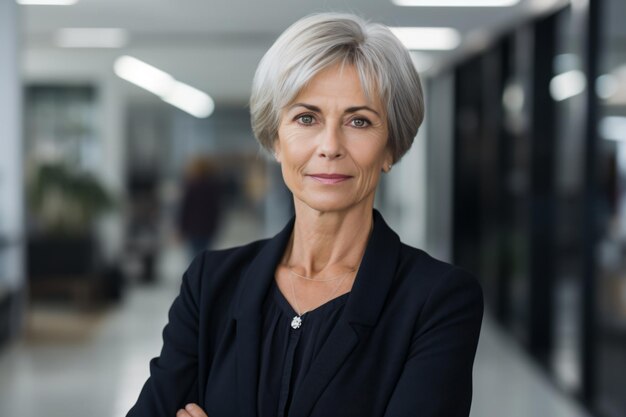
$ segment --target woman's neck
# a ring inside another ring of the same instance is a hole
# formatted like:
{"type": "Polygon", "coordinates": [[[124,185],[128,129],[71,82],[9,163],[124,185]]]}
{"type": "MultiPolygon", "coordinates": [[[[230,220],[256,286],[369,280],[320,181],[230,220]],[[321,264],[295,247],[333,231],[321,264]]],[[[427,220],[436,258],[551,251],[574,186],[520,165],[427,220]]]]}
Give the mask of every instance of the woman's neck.
{"type": "Polygon", "coordinates": [[[372,207],[359,207],[343,212],[320,212],[296,203],[296,215],[294,227],[289,245],[285,254],[284,263],[308,276],[327,275],[339,274],[359,267],[373,224],[372,207]]]}

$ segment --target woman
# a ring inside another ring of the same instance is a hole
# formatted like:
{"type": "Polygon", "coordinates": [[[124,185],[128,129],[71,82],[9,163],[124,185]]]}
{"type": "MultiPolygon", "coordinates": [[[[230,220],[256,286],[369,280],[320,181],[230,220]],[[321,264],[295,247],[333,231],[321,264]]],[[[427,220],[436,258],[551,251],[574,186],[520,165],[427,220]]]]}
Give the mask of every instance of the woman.
{"type": "Polygon", "coordinates": [[[435,259],[420,250],[404,245],[373,208],[375,190],[381,174],[388,172],[409,148],[423,118],[423,99],[419,79],[406,50],[385,26],[367,23],[349,14],[320,14],[301,19],[284,32],[263,58],[255,75],[251,103],[253,129],[260,143],[275,155],[294,200],[295,216],[276,237],[223,251],[206,251],[194,260],[184,276],[180,295],[172,305],[161,355],[150,362],[151,374],[129,416],[199,417],[256,416],[324,417],[335,416],[468,416],[472,393],[472,368],[482,317],[482,292],[475,278],[465,271],[435,259]]]}
{"type": "Polygon", "coordinates": [[[218,167],[208,156],[200,156],[191,160],[186,168],[183,191],[178,218],[179,233],[188,241],[189,251],[192,258],[206,248],[210,247],[217,230],[221,213],[222,187],[218,175],[218,167]]]}

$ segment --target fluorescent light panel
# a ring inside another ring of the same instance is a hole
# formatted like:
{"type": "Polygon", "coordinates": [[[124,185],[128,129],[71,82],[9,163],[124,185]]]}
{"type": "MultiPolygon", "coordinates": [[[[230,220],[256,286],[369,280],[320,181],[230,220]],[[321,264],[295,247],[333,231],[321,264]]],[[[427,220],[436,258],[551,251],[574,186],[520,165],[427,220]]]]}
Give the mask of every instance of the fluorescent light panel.
{"type": "Polygon", "coordinates": [[[209,95],[193,87],[179,81],[169,74],[159,69],[136,58],[129,56],[122,56],[115,61],[114,68],[115,74],[121,78],[142,88],[158,96],[164,101],[198,118],[205,118],[211,115],[214,110],[214,101],[209,95]]]}
{"type": "Polygon", "coordinates": [[[600,120],[599,127],[600,135],[604,138],[609,140],[622,141],[626,141],[626,117],[616,116],[607,116],[600,120]]]}
{"type": "Polygon", "coordinates": [[[67,6],[76,4],[79,0],[17,0],[17,3],[21,5],[38,5],[59,6],[67,6]]]}
{"type": "Polygon", "coordinates": [[[209,95],[195,88],[180,82],[176,82],[172,89],[162,98],[164,101],[198,118],[205,118],[212,114],[214,107],[214,103],[209,95]]]}
{"type": "Polygon", "coordinates": [[[175,81],[173,77],[169,74],[136,58],[129,56],[122,56],[116,60],[114,67],[114,71],[119,77],[140,87],[160,97],[164,96],[172,87],[175,81]]]}
{"type": "Polygon", "coordinates": [[[61,47],[70,48],[118,48],[122,47],[127,43],[128,35],[124,29],[116,28],[65,28],[59,30],[56,35],[56,44],[61,47]]]}
{"type": "Polygon", "coordinates": [[[502,100],[504,105],[506,109],[513,113],[521,113],[524,107],[525,100],[525,93],[523,87],[518,83],[509,83],[505,88],[503,94],[502,100]]]}
{"type": "Polygon", "coordinates": [[[392,0],[392,3],[399,6],[416,7],[508,7],[516,5],[521,0],[392,0]]]}
{"type": "Polygon", "coordinates": [[[549,88],[552,98],[557,101],[561,101],[577,95],[583,92],[586,87],[586,78],[584,72],[577,70],[572,70],[555,76],[550,82],[549,88]]]}
{"type": "Polygon", "coordinates": [[[460,36],[457,30],[452,28],[438,27],[396,27],[390,29],[394,34],[405,46],[408,50],[451,50],[456,48],[460,43],[460,36]]]}
{"type": "Polygon", "coordinates": [[[616,76],[609,74],[605,74],[600,76],[596,79],[595,89],[596,87],[596,94],[602,99],[607,100],[617,94],[619,90],[619,82],[616,76]]]}
{"type": "Polygon", "coordinates": [[[621,66],[614,68],[610,73],[599,78],[601,90],[599,92],[600,97],[606,100],[605,104],[613,106],[626,106],[626,65],[621,65],[621,66]],[[601,94],[606,93],[604,98],[601,94]]]}

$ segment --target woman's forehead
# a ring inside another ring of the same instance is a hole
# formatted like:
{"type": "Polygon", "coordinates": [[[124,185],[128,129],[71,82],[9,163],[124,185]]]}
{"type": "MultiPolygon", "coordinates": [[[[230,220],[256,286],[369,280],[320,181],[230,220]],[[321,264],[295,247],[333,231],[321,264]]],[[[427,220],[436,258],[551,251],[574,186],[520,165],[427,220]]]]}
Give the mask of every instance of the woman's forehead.
{"type": "Polygon", "coordinates": [[[364,80],[357,67],[351,64],[343,64],[337,63],[320,70],[306,82],[304,86],[287,102],[282,106],[282,110],[289,110],[299,104],[306,104],[319,107],[329,100],[341,101],[346,108],[368,107],[374,109],[378,112],[382,112],[382,105],[377,88],[373,88],[371,79],[364,80]]]}

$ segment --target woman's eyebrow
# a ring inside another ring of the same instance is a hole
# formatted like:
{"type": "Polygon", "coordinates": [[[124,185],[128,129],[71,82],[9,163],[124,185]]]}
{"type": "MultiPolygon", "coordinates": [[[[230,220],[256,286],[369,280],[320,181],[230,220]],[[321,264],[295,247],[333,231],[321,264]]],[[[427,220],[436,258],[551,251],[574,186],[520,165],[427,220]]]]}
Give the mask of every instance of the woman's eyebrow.
{"type": "Polygon", "coordinates": [[[313,105],[302,103],[295,103],[289,107],[290,110],[296,107],[303,107],[309,110],[316,112],[321,112],[321,109],[318,107],[313,105]]]}
{"type": "MultiPolygon", "coordinates": [[[[368,106],[362,105],[364,106],[356,106],[350,107],[345,109],[344,113],[353,113],[362,110],[366,110],[371,112],[375,114],[380,118],[380,114],[372,108],[368,106]]],[[[296,103],[289,107],[292,109],[298,107],[303,107],[309,110],[316,112],[321,113],[321,109],[318,107],[310,104],[302,103],[296,103]]]]}
{"type": "Polygon", "coordinates": [[[367,110],[374,113],[375,114],[379,117],[380,117],[379,113],[370,107],[366,106],[353,106],[355,107],[350,107],[345,110],[345,113],[352,113],[356,112],[360,110],[367,110]]]}

